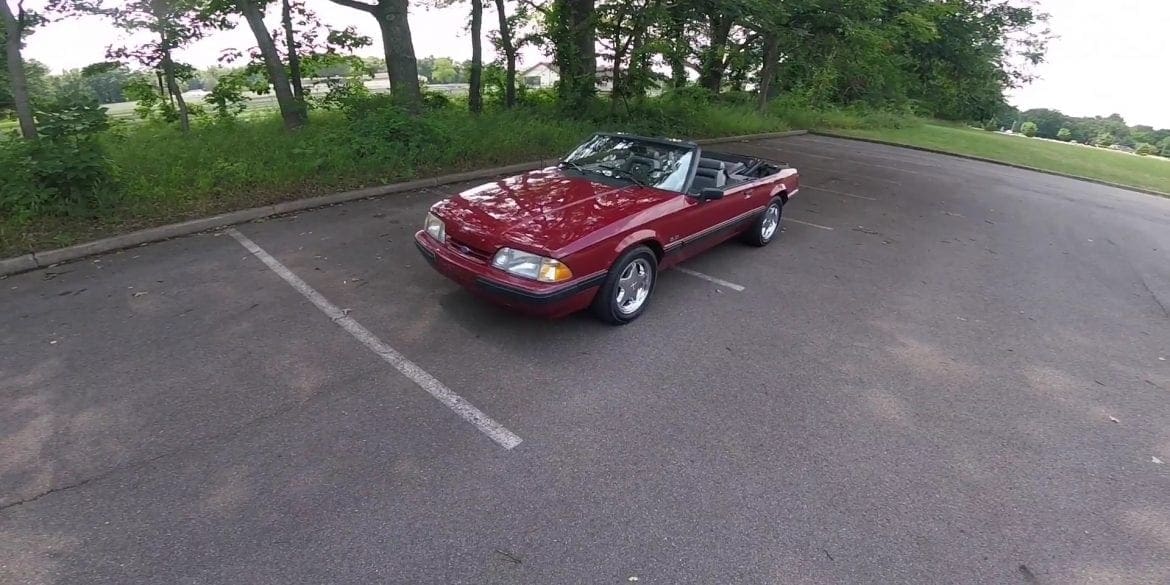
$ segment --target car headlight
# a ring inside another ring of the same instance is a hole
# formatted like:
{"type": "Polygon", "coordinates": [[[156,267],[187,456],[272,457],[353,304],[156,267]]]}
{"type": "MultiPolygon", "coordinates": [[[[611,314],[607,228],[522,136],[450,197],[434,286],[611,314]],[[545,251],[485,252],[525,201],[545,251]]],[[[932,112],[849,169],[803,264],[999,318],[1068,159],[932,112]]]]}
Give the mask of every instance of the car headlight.
{"type": "Polygon", "coordinates": [[[425,218],[424,227],[426,233],[439,242],[445,242],[445,225],[443,221],[431,213],[428,213],[425,218]]]}
{"type": "Polygon", "coordinates": [[[508,248],[501,248],[493,258],[492,265],[515,275],[547,283],[563,282],[572,278],[572,272],[566,265],[556,260],[529,253],[508,248]]]}

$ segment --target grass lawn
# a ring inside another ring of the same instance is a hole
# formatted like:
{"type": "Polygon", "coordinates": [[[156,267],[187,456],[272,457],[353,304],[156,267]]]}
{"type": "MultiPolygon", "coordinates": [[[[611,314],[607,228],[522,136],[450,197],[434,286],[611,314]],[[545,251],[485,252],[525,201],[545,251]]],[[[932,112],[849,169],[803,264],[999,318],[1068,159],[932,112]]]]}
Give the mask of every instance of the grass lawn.
{"type": "Polygon", "coordinates": [[[835,112],[827,114],[802,111],[760,113],[749,105],[650,100],[635,111],[610,113],[607,102],[599,104],[601,113],[579,118],[565,116],[552,103],[470,116],[460,102],[412,118],[378,104],[349,112],[313,110],[309,126],[295,133],[285,132],[275,112],[225,122],[198,119],[186,135],[170,125],[152,122],[120,123],[100,137],[113,174],[106,192],[93,195],[89,209],[74,213],[5,213],[5,200],[14,212],[21,201],[52,201],[49,193],[40,191],[31,174],[19,175],[26,163],[14,150],[7,163],[0,156],[0,178],[0,257],[55,248],[151,226],[304,197],[448,173],[520,162],[564,153],[595,130],[615,130],[654,135],[701,138],[786,130],[796,127],[855,127],[887,121],[885,116],[835,112]]]}
{"type": "Polygon", "coordinates": [[[1170,196],[1170,160],[1156,157],[1143,157],[1115,151],[1018,136],[1013,136],[962,127],[932,124],[895,128],[882,128],[835,130],[840,134],[875,139],[981,157],[1112,182],[1123,185],[1154,190],[1170,196]]]}

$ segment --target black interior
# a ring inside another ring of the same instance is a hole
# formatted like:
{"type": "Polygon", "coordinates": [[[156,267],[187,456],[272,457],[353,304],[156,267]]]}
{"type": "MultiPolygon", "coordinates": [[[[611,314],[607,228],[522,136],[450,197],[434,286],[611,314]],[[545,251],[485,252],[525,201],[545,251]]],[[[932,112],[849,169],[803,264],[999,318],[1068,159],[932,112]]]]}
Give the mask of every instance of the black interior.
{"type": "Polygon", "coordinates": [[[650,157],[638,155],[631,155],[623,164],[623,168],[627,171],[639,177],[647,177],[652,171],[656,171],[660,169],[660,163],[655,159],[650,157]]]}
{"type": "Polygon", "coordinates": [[[689,191],[696,194],[707,188],[716,188],[727,189],[775,174],[787,166],[783,163],[774,163],[747,156],[733,154],[712,152],[702,152],[702,156],[699,160],[695,176],[689,191]]]}

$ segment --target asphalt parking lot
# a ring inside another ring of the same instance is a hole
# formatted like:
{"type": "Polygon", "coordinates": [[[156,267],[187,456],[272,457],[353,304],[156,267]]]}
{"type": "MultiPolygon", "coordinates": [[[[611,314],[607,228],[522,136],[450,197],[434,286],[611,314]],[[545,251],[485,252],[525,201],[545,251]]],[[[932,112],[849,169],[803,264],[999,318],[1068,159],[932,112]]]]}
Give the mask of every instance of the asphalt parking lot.
{"type": "Polygon", "coordinates": [[[460,185],[348,204],[151,245],[0,280],[0,584],[207,584],[440,583],[445,584],[1170,583],[1170,200],[982,163],[859,142],[804,136],[718,147],[787,161],[800,168],[804,187],[785,209],[785,232],[763,250],[728,243],[663,276],[647,314],[628,327],[609,327],[582,315],[554,322],[523,318],[482,303],[428,268],[410,240],[428,206],[460,185]]]}

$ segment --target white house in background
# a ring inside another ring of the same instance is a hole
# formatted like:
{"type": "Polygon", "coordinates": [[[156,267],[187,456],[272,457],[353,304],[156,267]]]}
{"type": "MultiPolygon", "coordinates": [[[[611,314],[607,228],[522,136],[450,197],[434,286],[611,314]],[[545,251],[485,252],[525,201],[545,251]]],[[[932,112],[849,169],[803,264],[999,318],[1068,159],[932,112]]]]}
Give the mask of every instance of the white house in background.
{"type": "MultiPolygon", "coordinates": [[[[521,84],[533,89],[550,88],[559,80],[559,71],[553,63],[542,62],[518,73],[518,79],[521,84]]],[[[598,69],[597,74],[597,89],[603,92],[612,91],[612,69],[598,69]]]]}
{"type": "Polygon", "coordinates": [[[555,65],[545,62],[541,62],[519,73],[518,77],[521,83],[527,87],[536,89],[541,88],[551,88],[559,79],[559,72],[555,65]]]}

